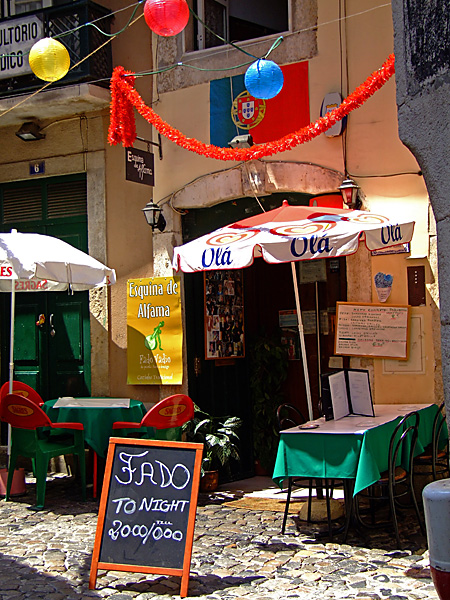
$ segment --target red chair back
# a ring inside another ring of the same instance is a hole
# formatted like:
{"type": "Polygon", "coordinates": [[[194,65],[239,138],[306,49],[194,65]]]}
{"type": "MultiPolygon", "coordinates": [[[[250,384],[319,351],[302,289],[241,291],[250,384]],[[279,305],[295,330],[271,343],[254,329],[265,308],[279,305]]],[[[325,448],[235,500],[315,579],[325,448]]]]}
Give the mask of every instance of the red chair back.
{"type": "MultiPolygon", "coordinates": [[[[28,385],[24,383],[13,380],[13,394],[17,394],[23,397],[27,398],[32,401],[39,406],[43,406],[44,402],[42,398],[37,391],[28,385]]],[[[5,382],[0,389],[0,400],[4,398],[9,392],[9,382],[5,382]]]]}
{"type": "Polygon", "coordinates": [[[186,422],[193,418],[194,414],[194,404],[189,396],[181,394],[175,394],[164,399],[159,402],[150,409],[143,418],[141,422],[141,427],[152,427],[156,429],[165,429],[179,427],[186,422]]]}
{"type": "Polygon", "coordinates": [[[8,423],[13,427],[35,430],[38,427],[52,426],[52,422],[42,409],[31,400],[22,396],[15,394],[8,394],[1,399],[0,408],[0,420],[8,423]]]}

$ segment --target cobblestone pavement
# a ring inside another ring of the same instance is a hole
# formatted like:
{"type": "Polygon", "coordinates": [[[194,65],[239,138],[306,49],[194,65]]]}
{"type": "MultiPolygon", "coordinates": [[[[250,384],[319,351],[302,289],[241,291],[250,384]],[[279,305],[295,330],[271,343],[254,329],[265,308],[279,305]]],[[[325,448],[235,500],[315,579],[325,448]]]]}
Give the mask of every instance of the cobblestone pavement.
{"type": "MultiPolygon", "coordinates": [[[[401,531],[407,550],[397,551],[391,530],[362,537],[353,530],[346,544],[316,540],[317,526],[300,526],[290,517],[285,535],[281,535],[282,513],[234,508],[225,503],[230,495],[201,495],[198,507],[189,585],[189,596],[199,599],[207,598],[211,600],[245,598],[249,600],[340,598],[356,598],[360,600],[383,600],[438,599],[430,577],[424,538],[415,527],[412,515],[401,521],[401,531]]],[[[28,493],[12,502],[0,501],[0,600],[75,600],[109,598],[116,600],[143,600],[179,596],[181,578],[156,575],[99,570],[95,591],[88,588],[90,565],[97,522],[98,502],[91,500],[82,502],[70,478],[60,476],[47,483],[46,510],[39,512],[30,511],[29,507],[34,501],[34,486],[27,483],[28,493]]]]}

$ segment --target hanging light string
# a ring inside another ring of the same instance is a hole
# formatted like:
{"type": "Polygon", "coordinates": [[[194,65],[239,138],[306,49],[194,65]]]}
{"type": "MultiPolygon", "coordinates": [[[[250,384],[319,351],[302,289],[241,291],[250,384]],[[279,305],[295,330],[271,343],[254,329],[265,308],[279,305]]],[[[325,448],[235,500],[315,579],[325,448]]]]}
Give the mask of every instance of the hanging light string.
{"type": "MultiPolygon", "coordinates": [[[[312,30],[316,30],[321,27],[362,15],[378,9],[390,6],[389,2],[360,12],[317,24],[313,26],[290,32],[277,39],[264,57],[265,58],[287,37],[312,30]]],[[[201,71],[219,72],[237,69],[250,65],[253,61],[249,61],[232,67],[211,69],[198,67],[187,63],[179,62],[160,69],[136,73],[132,76],[139,77],[157,75],[171,70],[181,66],[201,71]]],[[[119,9],[74,29],[66,31],[63,35],[67,35],[86,26],[93,25],[99,21],[134,7],[136,9],[146,0],[139,0],[138,2],[119,9]]],[[[76,63],[70,70],[74,69],[80,64],[93,55],[114,39],[143,16],[143,12],[137,19],[127,23],[126,27],[108,37],[106,42],[95,49],[87,56],[76,63]]],[[[54,82],[48,82],[30,95],[27,94],[24,99],[0,114],[0,118],[10,112],[49,87],[54,82]]],[[[214,57],[224,52],[229,52],[229,49],[218,50],[214,49],[214,57]]],[[[205,56],[200,57],[190,57],[190,62],[198,60],[204,60],[205,56]]],[[[90,82],[94,84],[108,80],[103,78],[90,82]]],[[[246,47],[256,44],[260,44],[262,42],[248,42],[246,47]]],[[[237,49],[242,50],[238,45],[237,49]]]]}
{"type": "MultiPolygon", "coordinates": [[[[54,39],[65,37],[85,27],[93,26],[102,34],[112,39],[117,35],[124,32],[131,24],[131,20],[136,12],[137,8],[146,1],[140,0],[139,1],[100,17],[94,20],[76,27],[54,36],[54,39]],[[136,7],[128,23],[118,32],[110,34],[103,31],[94,24],[133,7],[136,7]]],[[[268,52],[262,58],[266,59],[280,44],[286,38],[306,32],[316,30],[322,27],[357,17],[381,8],[389,7],[391,3],[384,3],[356,13],[293,31],[285,33],[275,40],[268,52]]],[[[157,75],[171,69],[181,66],[195,68],[192,64],[178,62],[173,65],[159,70],[136,73],[135,76],[157,75]]],[[[236,49],[257,60],[261,58],[254,55],[232,42],[226,40],[208,28],[212,33],[226,44],[232,45],[236,49]]],[[[235,67],[230,67],[226,69],[214,68],[215,69],[197,68],[197,70],[214,72],[228,70],[250,65],[252,61],[235,67]]],[[[220,49],[215,46],[214,51],[215,58],[222,53],[230,52],[228,48],[220,49]]],[[[253,45],[262,44],[260,42],[245,41],[246,48],[253,45]]],[[[205,60],[205,54],[200,57],[190,57],[189,61],[205,60]]],[[[190,9],[194,17],[200,21],[200,18],[190,9]]],[[[5,58],[13,55],[4,54],[5,58]]],[[[24,56],[30,53],[24,51],[24,56]]],[[[104,81],[104,79],[100,79],[99,81],[104,81]]]]}
{"type": "MultiPolygon", "coordinates": [[[[12,111],[40,93],[51,85],[54,82],[48,82],[29,96],[28,94],[24,99],[0,114],[0,118],[12,111]]],[[[98,47],[71,67],[70,67],[69,71],[70,71],[76,68],[81,64],[88,59],[93,55],[100,50],[115,38],[108,38],[105,42],[98,47]]],[[[143,17],[143,13],[137,17],[128,25],[130,26],[137,22],[141,18],[143,17]]]]}
{"type": "MultiPolygon", "coordinates": [[[[113,38],[122,33],[129,27],[139,7],[146,0],[140,0],[137,2],[97,18],[92,21],[82,24],[74,28],[55,35],[51,39],[59,40],[60,39],[69,36],[86,27],[92,26],[103,35],[112,39],[113,38]],[[134,7],[133,12],[126,25],[119,31],[111,34],[103,31],[94,24],[100,21],[111,17],[132,7],[134,7]]],[[[15,54],[2,54],[3,57],[17,56],[15,54]]],[[[23,51],[23,56],[29,56],[30,50],[26,51],[23,51]]],[[[92,53],[95,53],[99,48],[92,53]]]]}
{"type": "Polygon", "coordinates": [[[351,94],[337,107],[315,122],[301,129],[274,141],[256,145],[249,148],[223,148],[202,142],[194,138],[190,138],[167,123],[149,107],[144,102],[134,86],[135,79],[133,73],[125,71],[121,66],[115,68],[111,81],[111,93],[110,124],[108,136],[108,140],[111,145],[122,143],[125,147],[132,146],[136,138],[136,128],[133,107],[161,134],[181,147],[203,156],[220,160],[235,160],[244,161],[258,159],[292,149],[315,138],[341,120],[352,111],[361,106],[379,89],[391,78],[395,71],[395,59],[392,53],[379,70],[373,73],[351,94]]]}

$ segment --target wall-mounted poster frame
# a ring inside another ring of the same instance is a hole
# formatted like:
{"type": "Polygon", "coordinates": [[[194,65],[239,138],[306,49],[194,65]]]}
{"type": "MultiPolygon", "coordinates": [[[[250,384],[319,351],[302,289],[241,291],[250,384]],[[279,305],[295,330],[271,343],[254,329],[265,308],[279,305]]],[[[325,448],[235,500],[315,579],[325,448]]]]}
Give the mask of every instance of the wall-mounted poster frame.
{"type": "Polygon", "coordinates": [[[409,323],[410,325],[409,313],[410,307],[406,305],[394,305],[363,303],[336,302],[336,311],[335,354],[349,356],[359,356],[385,358],[394,358],[407,361],[408,357],[409,323]]]}
{"type": "Polygon", "coordinates": [[[244,319],[243,284],[243,273],[241,269],[236,270],[204,271],[205,319],[205,359],[232,359],[245,356],[244,319]]]}

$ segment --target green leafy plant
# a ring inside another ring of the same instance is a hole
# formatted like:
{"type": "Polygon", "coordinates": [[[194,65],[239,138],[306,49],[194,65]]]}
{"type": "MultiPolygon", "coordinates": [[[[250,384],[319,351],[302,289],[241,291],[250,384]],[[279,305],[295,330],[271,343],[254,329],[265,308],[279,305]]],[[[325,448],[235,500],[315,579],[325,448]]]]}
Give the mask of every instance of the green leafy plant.
{"type": "Polygon", "coordinates": [[[252,396],[253,418],[253,434],[255,458],[259,461],[262,467],[269,472],[273,471],[279,439],[276,413],[279,405],[286,401],[281,388],[287,377],[288,367],[288,356],[285,348],[277,337],[262,336],[255,341],[250,350],[251,361],[250,384],[252,396]]]}
{"type": "Polygon", "coordinates": [[[204,444],[204,451],[202,463],[202,473],[207,471],[216,470],[221,466],[230,471],[230,463],[231,459],[240,460],[239,450],[237,444],[239,440],[237,432],[242,424],[242,420],[237,417],[215,417],[205,412],[195,405],[195,409],[194,418],[182,426],[184,436],[187,441],[198,442],[204,444]]]}

